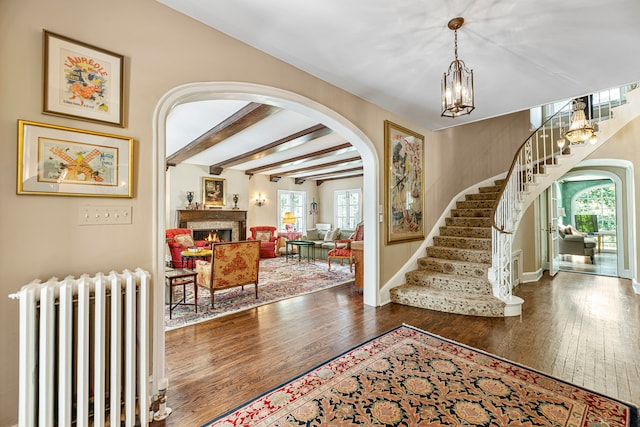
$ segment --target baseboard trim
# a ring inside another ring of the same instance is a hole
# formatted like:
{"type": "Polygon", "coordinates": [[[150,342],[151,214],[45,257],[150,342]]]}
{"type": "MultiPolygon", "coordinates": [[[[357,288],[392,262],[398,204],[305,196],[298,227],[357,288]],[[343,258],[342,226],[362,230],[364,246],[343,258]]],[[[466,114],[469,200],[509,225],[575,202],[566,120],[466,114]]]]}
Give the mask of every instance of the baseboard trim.
{"type": "Polygon", "coordinates": [[[541,268],[533,272],[526,272],[522,273],[522,283],[527,283],[539,281],[542,278],[543,274],[543,269],[541,268]]]}

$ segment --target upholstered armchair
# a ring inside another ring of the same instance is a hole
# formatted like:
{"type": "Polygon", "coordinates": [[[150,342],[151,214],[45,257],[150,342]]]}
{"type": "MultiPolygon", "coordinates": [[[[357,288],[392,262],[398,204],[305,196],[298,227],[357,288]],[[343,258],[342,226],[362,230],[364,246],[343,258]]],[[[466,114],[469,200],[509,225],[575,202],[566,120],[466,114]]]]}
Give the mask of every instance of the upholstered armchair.
{"type": "Polygon", "coordinates": [[[350,238],[334,240],[334,248],[328,251],[327,255],[328,271],[330,271],[331,263],[331,259],[339,259],[341,263],[345,260],[349,261],[350,272],[353,272],[353,256],[351,246],[351,242],[357,240],[364,240],[364,233],[363,224],[358,224],[353,234],[350,238]]]}
{"type": "Polygon", "coordinates": [[[277,228],[272,226],[255,226],[250,228],[251,235],[246,240],[255,240],[260,241],[260,258],[274,258],[276,255],[277,228]]]}
{"type": "Polygon", "coordinates": [[[594,255],[597,244],[597,239],[594,237],[589,237],[582,233],[574,229],[570,226],[558,226],[559,240],[559,254],[564,255],[575,255],[589,257],[592,264],[595,263],[594,255]]]}
{"type": "Polygon", "coordinates": [[[175,228],[173,229],[167,229],[165,232],[166,241],[168,246],[171,257],[171,266],[174,268],[184,268],[182,261],[181,252],[190,247],[203,247],[207,246],[207,242],[203,240],[194,241],[191,229],[175,228]]]}
{"type": "Polygon", "coordinates": [[[212,244],[212,256],[210,261],[196,260],[196,284],[209,290],[211,297],[211,308],[214,308],[214,292],[218,290],[245,285],[254,284],[256,300],[258,296],[258,278],[260,254],[260,243],[256,241],[243,241],[216,243],[212,244]]]}

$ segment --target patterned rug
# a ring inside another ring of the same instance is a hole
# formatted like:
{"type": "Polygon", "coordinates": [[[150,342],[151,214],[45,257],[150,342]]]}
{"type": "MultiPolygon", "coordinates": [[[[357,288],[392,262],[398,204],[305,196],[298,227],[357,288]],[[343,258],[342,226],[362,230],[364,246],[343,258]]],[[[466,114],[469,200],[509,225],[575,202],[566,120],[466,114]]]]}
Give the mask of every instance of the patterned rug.
{"type": "Polygon", "coordinates": [[[451,426],[539,426],[638,427],[637,408],[479,351],[407,326],[402,326],[359,346],[244,405],[203,425],[220,427],[241,426],[451,426]]]}
{"type": "MultiPolygon", "coordinates": [[[[350,272],[348,264],[343,266],[338,263],[332,263],[331,271],[327,271],[327,262],[319,260],[314,262],[291,260],[287,261],[282,257],[260,259],[258,296],[256,300],[253,285],[245,286],[243,291],[241,287],[232,288],[215,292],[215,309],[211,309],[210,302],[210,293],[206,288],[198,287],[198,313],[196,314],[193,306],[178,306],[173,310],[172,319],[169,319],[169,307],[165,304],[165,330],[170,330],[186,326],[273,302],[306,294],[354,281],[354,274],[350,272]]],[[[186,302],[193,302],[193,287],[188,284],[186,302]]],[[[182,288],[174,288],[174,302],[182,298],[182,288]]]]}

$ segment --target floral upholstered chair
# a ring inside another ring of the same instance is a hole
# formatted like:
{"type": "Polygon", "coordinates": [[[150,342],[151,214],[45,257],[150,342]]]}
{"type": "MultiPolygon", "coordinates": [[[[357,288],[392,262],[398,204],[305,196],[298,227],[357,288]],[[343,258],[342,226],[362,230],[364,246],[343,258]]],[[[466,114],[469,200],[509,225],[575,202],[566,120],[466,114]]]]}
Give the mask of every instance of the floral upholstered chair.
{"type": "Polygon", "coordinates": [[[196,260],[196,285],[209,289],[211,296],[211,307],[214,308],[214,292],[218,290],[245,285],[254,284],[256,299],[258,298],[258,289],[260,250],[260,241],[243,241],[216,243],[212,244],[212,256],[211,261],[196,260]]]}
{"type": "Polygon", "coordinates": [[[276,257],[277,228],[272,226],[255,226],[250,228],[251,236],[246,239],[249,240],[255,240],[260,241],[260,258],[272,258],[276,257]]]}
{"type": "Polygon", "coordinates": [[[327,252],[328,271],[330,271],[331,263],[331,259],[339,259],[341,263],[345,260],[349,261],[350,272],[353,272],[353,260],[354,262],[351,246],[351,242],[357,240],[364,240],[364,229],[362,224],[358,224],[353,234],[349,238],[334,240],[334,248],[327,252]]]}
{"type": "Polygon", "coordinates": [[[195,241],[192,234],[192,230],[184,228],[175,228],[173,229],[166,229],[165,233],[166,241],[171,257],[171,267],[176,268],[185,268],[182,263],[181,253],[191,247],[204,247],[208,246],[206,241],[202,240],[195,241]]]}

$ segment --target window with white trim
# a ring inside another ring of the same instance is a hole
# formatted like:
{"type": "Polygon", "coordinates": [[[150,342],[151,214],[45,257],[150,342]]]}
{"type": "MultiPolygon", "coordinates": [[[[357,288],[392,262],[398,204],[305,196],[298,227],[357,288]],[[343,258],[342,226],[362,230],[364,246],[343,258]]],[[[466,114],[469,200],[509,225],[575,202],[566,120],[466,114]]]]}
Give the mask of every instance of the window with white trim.
{"type": "Polygon", "coordinates": [[[347,190],[340,190],[334,191],[334,220],[335,228],[354,230],[357,224],[361,221],[362,215],[361,211],[362,207],[362,194],[361,189],[351,189],[347,190]]]}
{"type": "Polygon", "coordinates": [[[294,225],[294,230],[301,231],[306,230],[306,217],[305,213],[306,199],[306,192],[302,191],[278,190],[278,224],[279,230],[285,230],[286,227],[283,221],[283,218],[286,212],[292,212],[296,218],[296,222],[294,225]]]}

